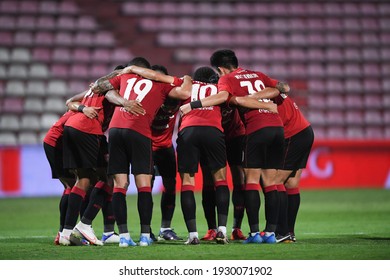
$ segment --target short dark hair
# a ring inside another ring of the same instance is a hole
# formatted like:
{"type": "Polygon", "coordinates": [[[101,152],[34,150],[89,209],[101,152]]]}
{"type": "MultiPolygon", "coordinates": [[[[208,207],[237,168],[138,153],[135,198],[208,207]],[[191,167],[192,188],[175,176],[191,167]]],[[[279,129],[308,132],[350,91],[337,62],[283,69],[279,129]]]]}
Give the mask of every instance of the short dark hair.
{"type": "Polygon", "coordinates": [[[193,75],[193,80],[208,83],[210,83],[210,79],[216,74],[214,70],[210,67],[206,66],[202,67],[197,68],[193,75]]]}
{"type": "Polygon", "coordinates": [[[116,70],[120,70],[125,68],[126,67],[122,65],[118,65],[113,69],[116,70]]]}
{"type": "Polygon", "coordinates": [[[156,65],[151,66],[151,69],[157,71],[159,71],[165,74],[166,75],[168,75],[168,71],[166,67],[165,66],[154,64],[156,65]]]}
{"type": "Polygon", "coordinates": [[[126,65],[129,66],[133,65],[150,69],[151,67],[151,66],[148,60],[143,57],[135,57],[126,65]]]}
{"type": "Polygon", "coordinates": [[[238,67],[238,60],[233,50],[225,49],[223,50],[219,50],[214,52],[210,58],[210,62],[211,66],[215,68],[222,67],[226,68],[230,70],[234,69],[238,67]]]}

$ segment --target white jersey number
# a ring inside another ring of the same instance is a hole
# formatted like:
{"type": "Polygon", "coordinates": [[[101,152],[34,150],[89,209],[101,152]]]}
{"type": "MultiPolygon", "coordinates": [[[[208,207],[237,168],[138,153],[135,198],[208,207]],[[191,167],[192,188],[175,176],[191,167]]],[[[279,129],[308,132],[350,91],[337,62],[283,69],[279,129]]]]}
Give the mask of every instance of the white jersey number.
{"type": "Polygon", "coordinates": [[[193,84],[192,86],[191,101],[196,101],[202,99],[206,97],[207,90],[210,89],[210,96],[218,93],[218,90],[216,86],[211,84],[205,85],[197,84],[193,84]]]}
{"type": "Polygon", "coordinates": [[[149,80],[145,79],[144,79],[137,81],[137,78],[132,78],[127,80],[127,84],[126,89],[124,94],[124,98],[128,100],[132,91],[137,95],[137,96],[136,100],[140,102],[141,102],[150,91],[153,85],[153,82],[149,80]]]}
{"type": "MultiPolygon", "coordinates": [[[[253,84],[249,81],[242,81],[240,82],[240,86],[244,88],[245,86],[247,89],[247,91],[249,95],[252,95],[259,91],[263,90],[265,87],[264,83],[260,80],[255,80],[253,84]]],[[[269,99],[261,99],[261,101],[265,102],[269,102],[271,100],[269,99]]]]}

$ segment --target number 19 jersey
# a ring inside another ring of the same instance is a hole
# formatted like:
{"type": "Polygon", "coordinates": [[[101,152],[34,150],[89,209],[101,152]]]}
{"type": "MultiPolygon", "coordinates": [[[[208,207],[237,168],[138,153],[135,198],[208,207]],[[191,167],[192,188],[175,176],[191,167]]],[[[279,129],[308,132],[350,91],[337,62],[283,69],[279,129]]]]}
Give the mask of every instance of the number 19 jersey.
{"type": "Polygon", "coordinates": [[[174,86],[166,83],[162,83],[146,79],[135,74],[124,74],[110,79],[110,82],[115,89],[119,90],[119,94],[124,98],[128,100],[136,100],[141,103],[146,112],[145,115],[136,116],[128,112],[122,107],[116,107],[112,118],[110,124],[109,128],[125,128],[133,130],[149,138],[152,138],[151,125],[158,110],[174,86]]]}

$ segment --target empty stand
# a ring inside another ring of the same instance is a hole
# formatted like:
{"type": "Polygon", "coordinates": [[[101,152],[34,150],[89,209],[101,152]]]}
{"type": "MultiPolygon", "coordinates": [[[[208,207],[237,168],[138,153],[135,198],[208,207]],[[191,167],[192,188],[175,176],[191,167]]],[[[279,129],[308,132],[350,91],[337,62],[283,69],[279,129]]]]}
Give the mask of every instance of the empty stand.
{"type": "Polygon", "coordinates": [[[231,48],[236,51],[241,66],[262,71],[273,78],[286,81],[293,85],[298,105],[305,111],[319,138],[377,139],[390,137],[389,121],[390,95],[390,4],[386,1],[300,1],[296,2],[280,1],[176,1],[140,1],[111,0],[104,2],[94,1],[6,0],[0,2],[0,77],[1,119],[21,121],[22,114],[35,115],[39,118],[39,131],[23,134],[7,129],[0,131],[0,144],[27,144],[40,141],[46,130],[64,110],[63,103],[69,96],[84,91],[93,80],[109,72],[118,64],[125,65],[135,54],[149,56],[152,63],[165,64],[170,72],[179,75],[188,74],[197,66],[209,64],[209,56],[218,48],[231,48]]]}

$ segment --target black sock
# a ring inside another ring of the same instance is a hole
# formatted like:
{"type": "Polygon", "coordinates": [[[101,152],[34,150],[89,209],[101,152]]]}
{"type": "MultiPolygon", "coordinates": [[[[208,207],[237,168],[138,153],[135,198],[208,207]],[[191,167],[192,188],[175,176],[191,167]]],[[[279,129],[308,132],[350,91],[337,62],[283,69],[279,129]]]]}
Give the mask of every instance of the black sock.
{"type": "MultiPolygon", "coordinates": [[[[258,190],[251,189],[247,189],[244,193],[244,201],[250,229],[250,233],[259,232],[259,221],[260,199],[260,195],[258,190]]],[[[249,185],[258,185],[256,184],[246,184],[249,185]]]]}
{"type": "Polygon", "coordinates": [[[175,191],[165,191],[162,193],[160,209],[161,207],[162,220],[161,227],[167,228],[171,226],[171,220],[172,220],[175,208],[175,203],[176,195],[175,191]]]}
{"type": "Polygon", "coordinates": [[[181,194],[181,206],[186,225],[188,232],[195,232],[197,231],[196,222],[196,205],[195,200],[194,193],[191,189],[186,191],[182,191],[181,194]]]}
{"type": "Polygon", "coordinates": [[[103,217],[104,225],[104,232],[111,232],[115,230],[114,225],[115,227],[115,218],[113,210],[112,201],[112,195],[108,194],[108,195],[106,198],[106,200],[102,208],[103,217]]]}
{"type": "Polygon", "coordinates": [[[215,194],[216,196],[216,202],[218,217],[218,226],[225,226],[226,228],[228,213],[229,209],[230,195],[229,189],[227,185],[217,185],[215,194]]]}
{"type": "Polygon", "coordinates": [[[60,232],[63,230],[65,222],[67,209],[68,205],[68,201],[69,197],[70,189],[66,189],[61,197],[59,204],[60,218],[60,226],[59,230],[60,232]]]}
{"type": "Polygon", "coordinates": [[[241,185],[237,186],[234,186],[232,194],[232,200],[234,209],[233,214],[233,228],[241,228],[241,226],[244,214],[245,209],[244,202],[244,192],[241,185]]]}
{"type": "Polygon", "coordinates": [[[279,196],[275,186],[275,190],[270,191],[266,189],[274,186],[270,186],[265,188],[264,196],[265,198],[265,210],[266,226],[264,231],[269,232],[275,232],[277,227],[279,212],[279,196]]]}
{"type": "Polygon", "coordinates": [[[215,191],[213,186],[208,187],[204,185],[202,192],[202,204],[204,212],[208,227],[208,229],[216,229],[217,227],[216,214],[216,196],[215,191]]]}
{"type": "Polygon", "coordinates": [[[84,214],[81,219],[81,223],[82,222],[86,224],[91,225],[93,221],[102,207],[106,198],[107,193],[103,190],[99,188],[94,187],[92,191],[91,192],[88,207],[85,209],[84,214]]]}
{"type": "Polygon", "coordinates": [[[126,194],[126,190],[122,188],[115,188],[114,186],[114,189],[112,199],[112,205],[115,218],[118,227],[119,233],[126,233],[128,232],[127,223],[127,211],[126,194]]]}
{"type": "Polygon", "coordinates": [[[76,187],[73,187],[68,199],[68,206],[65,220],[64,227],[66,229],[72,229],[75,227],[80,211],[81,205],[83,201],[85,195],[84,191],[76,187]]]}
{"type": "Polygon", "coordinates": [[[280,187],[278,186],[279,206],[279,212],[277,230],[276,230],[278,234],[283,235],[284,235],[288,234],[289,230],[288,229],[287,218],[288,202],[288,198],[287,193],[283,185],[280,185],[280,187]]]}
{"type": "Polygon", "coordinates": [[[80,207],[80,220],[83,216],[85,211],[88,206],[90,197],[90,194],[92,190],[92,188],[89,188],[88,191],[87,191],[85,196],[80,207]]]}
{"type": "Polygon", "coordinates": [[[137,206],[140,219],[141,231],[141,233],[150,233],[150,229],[152,216],[153,208],[153,202],[151,192],[151,187],[143,187],[138,189],[138,197],[137,206]]]}
{"type": "Polygon", "coordinates": [[[300,193],[296,193],[298,194],[289,194],[288,197],[288,220],[288,224],[289,232],[294,233],[296,220],[300,204],[300,193]]]}

